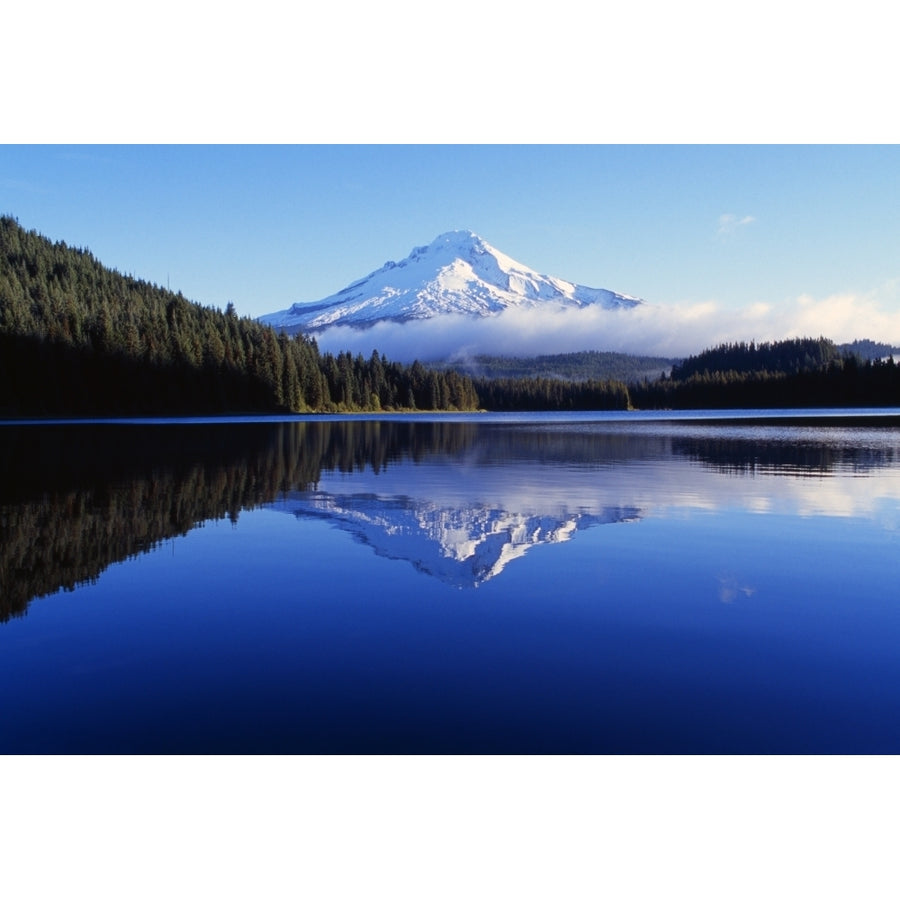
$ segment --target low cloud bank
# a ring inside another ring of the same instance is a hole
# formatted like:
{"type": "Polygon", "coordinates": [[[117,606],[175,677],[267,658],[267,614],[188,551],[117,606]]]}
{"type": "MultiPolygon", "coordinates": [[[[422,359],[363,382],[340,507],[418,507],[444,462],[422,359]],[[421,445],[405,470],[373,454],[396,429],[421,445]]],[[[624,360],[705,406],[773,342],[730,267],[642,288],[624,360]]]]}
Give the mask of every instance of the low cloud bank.
{"type": "Polygon", "coordinates": [[[483,354],[522,356],[596,350],[682,358],[727,341],[771,341],[797,337],[826,337],[839,342],[867,338],[900,345],[900,281],[870,295],[841,294],[818,299],[806,295],[780,305],[760,303],[736,311],[711,302],[668,307],[647,305],[631,310],[585,309],[541,312],[510,310],[491,318],[478,320],[454,315],[406,323],[381,323],[364,331],[343,326],[332,328],[315,335],[321,350],[335,353],[347,350],[369,356],[374,348],[396,361],[457,359],[483,354]]]}

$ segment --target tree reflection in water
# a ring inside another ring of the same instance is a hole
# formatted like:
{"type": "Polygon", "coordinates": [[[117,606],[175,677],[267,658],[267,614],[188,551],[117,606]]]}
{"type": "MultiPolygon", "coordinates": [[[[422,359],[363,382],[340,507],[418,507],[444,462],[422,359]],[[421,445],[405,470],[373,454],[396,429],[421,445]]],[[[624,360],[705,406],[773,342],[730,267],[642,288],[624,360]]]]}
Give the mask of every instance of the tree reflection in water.
{"type": "Polygon", "coordinates": [[[400,416],[383,419],[149,424],[6,425],[0,433],[0,621],[24,614],[31,599],[95,581],[110,564],[144,553],[208,520],[237,519],[242,512],[288,497],[296,514],[329,516],[382,555],[405,558],[442,579],[477,584],[499,571],[506,559],[536,542],[557,540],[574,527],[633,519],[667,487],[646,475],[650,463],[675,460],[699,464],[726,475],[779,474],[824,477],[836,471],[870,471],[897,465],[898,451],[891,434],[872,429],[873,440],[846,444],[784,428],[769,432],[628,423],[514,422],[460,420],[430,421],[400,416]],[[487,502],[468,481],[461,494],[445,500],[427,494],[442,489],[443,482],[423,485],[418,497],[400,496],[396,486],[383,497],[369,497],[365,511],[351,489],[340,495],[317,490],[328,473],[381,475],[402,463],[427,463],[443,466],[442,472],[479,473],[482,495],[502,484],[512,500],[487,502]],[[481,534],[464,536],[469,543],[496,544],[494,555],[465,554],[459,547],[420,549],[427,541],[447,542],[445,533],[434,539],[435,522],[466,517],[466,508],[483,525],[481,534]],[[524,509],[531,494],[551,489],[557,478],[562,498],[552,516],[543,508],[524,509]],[[588,503],[583,492],[596,486],[598,471],[608,474],[604,485],[623,485],[606,497],[595,492],[588,503]],[[388,528],[371,524],[380,517],[389,519],[392,508],[400,518],[388,528]],[[624,468],[643,473],[639,485],[622,478],[624,468]],[[518,540],[513,532],[530,529],[534,534],[518,540]],[[512,523],[502,535],[496,522],[512,523]],[[405,550],[396,535],[406,534],[405,550]]]}

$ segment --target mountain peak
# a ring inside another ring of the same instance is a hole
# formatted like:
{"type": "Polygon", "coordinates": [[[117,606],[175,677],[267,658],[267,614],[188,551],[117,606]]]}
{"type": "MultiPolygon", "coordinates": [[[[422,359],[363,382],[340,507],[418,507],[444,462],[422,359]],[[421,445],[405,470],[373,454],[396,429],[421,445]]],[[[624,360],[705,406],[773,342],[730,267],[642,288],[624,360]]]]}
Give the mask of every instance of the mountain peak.
{"type": "Polygon", "coordinates": [[[500,253],[474,232],[466,230],[454,230],[438,235],[430,244],[414,247],[407,258],[399,262],[387,262],[383,268],[401,267],[428,256],[437,257],[449,256],[451,258],[457,257],[463,259],[471,258],[475,255],[486,253],[500,253]]]}
{"type": "Polygon", "coordinates": [[[434,247],[449,244],[463,245],[468,244],[474,245],[479,244],[485,244],[484,240],[477,234],[469,230],[462,229],[460,230],[452,230],[439,235],[434,240],[430,246],[434,247]]]}
{"type": "Polygon", "coordinates": [[[643,302],[635,298],[603,289],[585,287],[557,278],[542,275],[504,254],[471,230],[454,230],[438,235],[430,244],[413,248],[406,259],[389,263],[320,302],[294,304],[290,309],[260,317],[261,321],[288,332],[306,331],[312,332],[339,325],[365,329],[382,321],[400,322],[446,315],[462,315],[480,318],[494,316],[510,308],[580,308],[597,305],[606,308],[630,308],[643,302]]]}

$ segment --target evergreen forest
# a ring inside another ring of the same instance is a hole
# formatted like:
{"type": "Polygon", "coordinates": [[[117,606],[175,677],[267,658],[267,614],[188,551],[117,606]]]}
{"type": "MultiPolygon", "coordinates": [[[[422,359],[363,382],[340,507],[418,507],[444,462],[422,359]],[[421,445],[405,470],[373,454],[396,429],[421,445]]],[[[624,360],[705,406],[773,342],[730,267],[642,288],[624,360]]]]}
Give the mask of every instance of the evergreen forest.
{"type": "Polygon", "coordinates": [[[826,407],[872,407],[900,405],[900,368],[892,357],[865,359],[851,344],[847,350],[822,337],[759,343],[728,343],[709,349],[674,366],[671,375],[629,386],[633,406],[649,409],[783,408],[826,407]]]}
{"type": "Polygon", "coordinates": [[[528,357],[476,355],[463,361],[452,361],[441,364],[440,368],[453,368],[464,374],[490,379],[551,378],[566,381],[620,381],[627,384],[654,377],[669,371],[677,360],[662,357],[634,355],[619,352],[603,351],[582,351],[577,352],[541,355],[528,357]]]}
{"type": "Polygon", "coordinates": [[[68,247],[21,228],[13,217],[0,217],[0,416],[194,414],[257,412],[321,412],[397,410],[471,410],[479,406],[472,380],[453,371],[437,372],[416,363],[406,365],[390,362],[375,350],[370,356],[320,353],[314,339],[301,335],[290,338],[249,318],[237,316],[231,303],[224,311],[190,302],[180,294],[103,267],[87,250],[68,247]]]}

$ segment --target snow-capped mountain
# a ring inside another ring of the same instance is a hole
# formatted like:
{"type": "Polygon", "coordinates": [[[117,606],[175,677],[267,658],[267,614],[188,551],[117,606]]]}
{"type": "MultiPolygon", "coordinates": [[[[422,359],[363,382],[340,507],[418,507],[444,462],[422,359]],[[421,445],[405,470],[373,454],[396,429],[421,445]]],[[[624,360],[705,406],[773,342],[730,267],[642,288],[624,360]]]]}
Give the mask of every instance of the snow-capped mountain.
{"type": "Polygon", "coordinates": [[[414,248],[408,257],[398,262],[387,262],[383,267],[320,302],[296,303],[288,309],[260,317],[260,321],[290,333],[301,331],[315,332],[337,325],[366,328],[384,321],[405,322],[452,314],[481,318],[494,316],[509,308],[532,309],[601,307],[607,309],[632,308],[644,302],[637,298],[603,289],[586,287],[557,278],[542,275],[497,250],[477,235],[468,231],[454,231],[440,235],[430,245],[414,248]]]}

